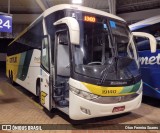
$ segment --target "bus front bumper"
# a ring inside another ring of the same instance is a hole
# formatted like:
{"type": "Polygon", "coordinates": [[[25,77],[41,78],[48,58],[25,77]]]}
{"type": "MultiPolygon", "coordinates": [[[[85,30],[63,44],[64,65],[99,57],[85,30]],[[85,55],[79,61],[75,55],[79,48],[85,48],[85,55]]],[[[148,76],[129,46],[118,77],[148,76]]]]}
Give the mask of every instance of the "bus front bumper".
{"type": "Polygon", "coordinates": [[[76,120],[80,120],[92,118],[106,116],[114,115],[123,113],[131,111],[140,107],[142,99],[142,93],[140,94],[134,99],[130,101],[120,103],[108,104],[102,104],[98,103],[88,100],[87,100],[76,95],[70,91],[70,96],[69,111],[69,115],[71,119],[76,120]],[[123,111],[113,112],[113,108],[124,107],[124,109],[123,111]]]}

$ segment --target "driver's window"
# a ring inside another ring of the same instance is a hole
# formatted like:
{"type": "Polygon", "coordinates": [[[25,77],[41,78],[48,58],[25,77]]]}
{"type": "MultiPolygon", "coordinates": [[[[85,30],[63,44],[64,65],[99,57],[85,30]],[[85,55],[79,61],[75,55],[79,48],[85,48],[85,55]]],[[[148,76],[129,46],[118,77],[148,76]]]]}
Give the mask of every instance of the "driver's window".
{"type": "Polygon", "coordinates": [[[49,50],[48,43],[48,39],[49,38],[45,37],[42,42],[42,56],[41,54],[42,58],[42,64],[44,68],[48,71],[49,71],[49,50]]]}

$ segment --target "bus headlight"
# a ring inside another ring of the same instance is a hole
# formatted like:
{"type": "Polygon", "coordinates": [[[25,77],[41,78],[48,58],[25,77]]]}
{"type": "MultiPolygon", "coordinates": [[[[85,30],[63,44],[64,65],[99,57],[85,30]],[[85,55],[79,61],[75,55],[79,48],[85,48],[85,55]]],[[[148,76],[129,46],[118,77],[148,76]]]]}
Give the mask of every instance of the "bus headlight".
{"type": "Polygon", "coordinates": [[[70,86],[70,91],[79,96],[85,99],[90,100],[98,98],[98,95],[92,94],[88,92],[80,90],[70,86]]]}

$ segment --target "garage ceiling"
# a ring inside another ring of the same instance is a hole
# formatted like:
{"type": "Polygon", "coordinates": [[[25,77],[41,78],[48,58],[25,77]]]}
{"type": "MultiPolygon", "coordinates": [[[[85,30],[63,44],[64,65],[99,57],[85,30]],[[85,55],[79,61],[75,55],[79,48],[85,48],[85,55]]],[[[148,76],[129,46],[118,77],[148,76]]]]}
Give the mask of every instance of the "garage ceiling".
{"type": "Polygon", "coordinates": [[[117,0],[117,10],[118,14],[123,13],[133,12],[146,10],[160,8],[160,0],[117,0]]]}
{"type": "MultiPolygon", "coordinates": [[[[10,3],[11,7],[11,13],[13,14],[17,13],[15,14],[23,13],[21,14],[26,13],[34,13],[38,12],[37,13],[41,12],[41,10],[37,4],[35,0],[12,0],[10,1],[11,5],[10,3]]],[[[8,0],[0,0],[0,11],[3,12],[7,12],[8,10],[8,0]]]]}
{"type": "MultiPolygon", "coordinates": [[[[150,9],[160,8],[160,0],[117,0],[117,13],[122,13],[140,11],[150,9]]],[[[36,0],[10,0],[11,2],[11,13],[14,14],[38,14],[42,13],[42,10],[37,3],[36,0]]],[[[94,8],[102,10],[108,11],[109,6],[108,4],[108,0],[83,0],[83,5],[85,6],[94,8]]],[[[39,0],[37,1],[42,1],[46,8],[48,8],[55,5],[60,4],[71,4],[71,0],[39,0]]],[[[8,10],[8,0],[0,0],[0,12],[7,12],[8,10]]]]}
{"type": "MultiPolygon", "coordinates": [[[[34,14],[34,13],[38,14],[42,13],[42,10],[37,3],[36,0],[12,0],[10,1],[11,3],[11,13],[14,14],[34,14]]],[[[85,6],[94,8],[104,10],[108,9],[109,5],[108,4],[108,0],[83,0],[83,5],[85,5],[85,6]]],[[[71,4],[71,0],[41,0],[46,8],[48,8],[55,5],[62,4],[71,4]]],[[[7,12],[8,10],[8,0],[0,0],[0,12],[7,12]]]]}

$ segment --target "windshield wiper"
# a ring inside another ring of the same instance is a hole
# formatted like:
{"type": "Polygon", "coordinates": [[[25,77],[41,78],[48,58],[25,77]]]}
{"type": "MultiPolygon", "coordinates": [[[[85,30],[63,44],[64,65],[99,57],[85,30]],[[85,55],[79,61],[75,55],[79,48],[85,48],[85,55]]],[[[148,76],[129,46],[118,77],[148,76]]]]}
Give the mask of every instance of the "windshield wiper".
{"type": "MultiPolygon", "coordinates": [[[[110,69],[113,65],[114,62],[115,64],[116,60],[116,50],[115,46],[111,43],[111,40],[110,35],[109,37],[107,33],[108,38],[109,42],[109,47],[111,50],[112,55],[112,59],[108,61],[108,65],[107,67],[102,70],[100,77],[101,77],[97,84],[101,85],[101,84],[105,82],[106,78],[108,77],[108,73],[110,69]]],[[[106,45],[105,40],[105,35],[107,34],[104,33],[102,33],[103,39],[102,38],[103,42],[102,45],[106,45]]],[[[105,59],[106,58],[103,58],[105,51],[103,51],[102,58],[102,62],[103,66],[107,61],[103,62],[105,59]]],[[[105,50],[105,46],[102,47],[104,47],[103,50],[105,50]]],[[[117,62],[116,65],[117,67],[117,62]]]]}
{"type": "Polygon", "coordinates": [[[110,69],[113,65],[113,64],[115,61],[114,62],[115,58],[114,56],[109,62],[110,63],[107,67],[102,70],[101,75],[101,79],[99,80],[97,84],[100,85],[105,82],[106,79],[108,75],[110,69]]]}

